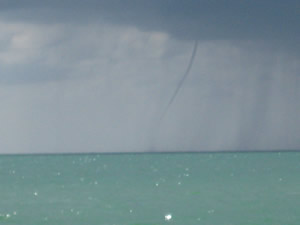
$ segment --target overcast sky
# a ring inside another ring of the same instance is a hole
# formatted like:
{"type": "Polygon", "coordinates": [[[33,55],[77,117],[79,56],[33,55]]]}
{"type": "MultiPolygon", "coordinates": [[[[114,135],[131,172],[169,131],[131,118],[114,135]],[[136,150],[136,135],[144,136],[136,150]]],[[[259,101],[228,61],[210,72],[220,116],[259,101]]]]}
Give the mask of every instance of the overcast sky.
{"type": "Polygon", "coordinates": [[[28,1],[0,0],[0,153],[92,152],[159,151],[283,150],[300,149],[300,12],[300,3],[296,0],[251,1],[231,0],[146,0],[60,0],[28,1]],[[195,41],[198,40],[198,48],[189,74],[178,94],[162,120],[160,119],[190,61],[195,41]]]}

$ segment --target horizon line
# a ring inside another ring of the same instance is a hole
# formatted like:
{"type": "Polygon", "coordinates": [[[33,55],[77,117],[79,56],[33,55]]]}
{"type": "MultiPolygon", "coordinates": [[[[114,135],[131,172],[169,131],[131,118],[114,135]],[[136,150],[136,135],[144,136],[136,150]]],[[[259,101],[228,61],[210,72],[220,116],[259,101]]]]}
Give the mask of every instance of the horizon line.
{"type": "Polygon", "coordinates": [[[65,156],[72,155],[116,155],[131,154],[135,155],[140,154],[199,154],[212,154],[233,153],[292,153],[299,152],[300,154],[300,149],[276,149],[274,150],[210,150],[196,151],[198,150],[182,151],[146,151],[142,152],[136,151],[128,151],[120,152],[116,151],[110,152],[51,152],[39,153],[35,152],[21,153],[0,153],[0,156],[38,156],[65,155],[65,156]]]}

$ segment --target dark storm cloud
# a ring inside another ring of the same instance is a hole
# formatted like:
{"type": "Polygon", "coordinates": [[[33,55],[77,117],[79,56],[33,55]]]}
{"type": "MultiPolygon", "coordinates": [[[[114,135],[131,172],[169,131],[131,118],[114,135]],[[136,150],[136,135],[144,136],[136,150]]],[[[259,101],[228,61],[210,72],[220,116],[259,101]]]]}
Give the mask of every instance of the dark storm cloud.
{"type": "Polygon", "coordinates": [[[111,23],[131,25],[136,26],[143,30],[155,30],[168,32],[178,38],[183,39],[200,39],[209,40],[216,39],[251,40],[255,39],[284,40],[290,43],[297,44],[297,37],[299,37],[300,17],[300,2],[295,0],[253,1],[227,0],[187,0],[183,1],[179,0],[166,1],[156,0],[149,1],[141,0],[111,0],[103,1],[89,0],[85,1],[75,0],[52,0],[38,1],[34,0],[20,1],[11,1],[5,0],[0,3],[1,12],[9,12],[9,17],[17,19],[28,19],[37,22],[53,22],[57,21],[82,22],[89,20],[104,20],[111,23]],[[18,13],[13,13],[12,10],[18,10],[18,13]]]}
{"type": "Polygon", "coordinates": [[[0,132],[0,152],[63,152],[86,151],[145,151],[151,149],[175,151],[189,150],[298,149],[300,145],[299,94],[299,30],[300,24],[299,1],[287,0],[260,1],[256,0],[119,0],[22,0],[0,0],[0,85],[1,89],[0,132]],[[158,122],[174,91],[176,98],[163,120],[158,122]],[[190,73],[183,86],[180,80],[185,80],[185,68],[190,68],[190,73]],[[198,44],[197,54],[192,54],[195,40],[198,44]],[[188,66],[191,54],[195,56],[193,66],[188,66]],[[183,87],[177,95],[176,85],[183,87]]]}

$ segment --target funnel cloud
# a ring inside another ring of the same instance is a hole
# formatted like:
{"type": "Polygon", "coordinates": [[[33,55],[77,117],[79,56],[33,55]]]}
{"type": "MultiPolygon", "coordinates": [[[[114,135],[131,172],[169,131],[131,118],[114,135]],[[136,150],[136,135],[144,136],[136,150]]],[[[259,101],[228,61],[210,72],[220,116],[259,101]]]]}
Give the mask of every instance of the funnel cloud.
{"type": "Polygon", "coordinates": [[[165,115],[169,109],[175,99],[177,95],[188,75],[193,64],[194,59],[197,51],[198,42],[196,40],[195,42],[191,58],[186,71],[183,76],[178,83],[178,84],[169,102],[168,102],[167,106],[162,115],[160,119],[160,123],[162,121],[165,115]]]}

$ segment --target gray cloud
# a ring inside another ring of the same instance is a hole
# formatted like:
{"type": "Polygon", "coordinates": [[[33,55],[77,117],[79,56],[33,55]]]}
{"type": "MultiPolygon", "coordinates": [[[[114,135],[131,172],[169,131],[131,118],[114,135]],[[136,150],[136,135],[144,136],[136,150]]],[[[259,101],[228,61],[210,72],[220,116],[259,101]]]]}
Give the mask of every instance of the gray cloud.
{"type": "Polygon", "coordinates": [[[25,0],[21,2],[2,0],[0,4],[0,86],[1,90],[0,129],[0,152],[142,151],[152,149],[170,151],[195,150],[300,149],[299,60],[299,43],[296,39],[299,35],[299,6],[297,1],[209,1],[205,0],[199,1],[139,1],[53,0],[45,1],[25,0]],[[158,128],[159,118],[187,67],[195,39],[199,40],[198,52],[188,78],[171,106],[170,110],[158,128]]]}
{"type": "Polygon", "coordinates": [[[271,2],[265,1],[245,1],[231,0],[227,1],[195,0],[179,1],[181,0],[163,1],[155,0],[151,1],[139,0],[113,0],[101,1],[91,0],[83,1],[75,0],[71,1],[63,0],[47,0],[42,2],[33,0],[18,2],[5,0],[0,3],[1,10],[5,12],[9,10],[10,16],[20,19],[30,19],[36,22],[66,21],[79,23],[79,21],[98,20],[103,19],[109,22],[120,24],[134,25],[143,30],[156,30],[170,33],[176,37],[186,39],[202,39],[206,40],[219,39],[248,39],[288,40],[295,43],[299,34],[299,25],[300,21],[299,10],[300,5],[298,0],[289,0],[285,1],[277,0],[271,2]],[[11,10],[21,10],[12,16],[11,10]]]}
{"type": "MultiPolygon", "coordinates": [[[[300,35],[300,26],[299,1],[293,0],[282,1],[278,0],[270,2],[264,1],[245,1],[231,0],[227,1],[195,0],[179,1],[181,0],[163,1],[155,0],[151,1],[139,0],[88,0],[83,2],[79,0],[49,0],[43,1],[29,0],[20,2],[4,0],[0,2],[1,20],[6,21],[36,24],[45,31],[52,24],[65,25],[58,31],[60,36],[53,39],[51,44],[39,46],[44,58],[50,52],[55,53],[57,58],[65,55],[63,60],[66,65],[77,63],[80,57],[84,59],[98,57],[94,47],[95,39],[91,45],[84,39],[79,44],[77,36],[81,32],[88,32],[84,35],[89,37],[101,34],[94,32],[90,29],[83,29],[83,27],[93,24],[95,29],[104,25],[131,26],[136,27],[141,31],[156,31],[166,33],[180,40],[191,41],[189,40],[211,41],[225,40],[230,41],[238,47],[246,47],[250,49],[257,49],[275,54],[287,54],[299,57],[300,45],[297,39],[300,35]],[[57,46],[62,46],[59,50],[57,46]],[[81,46],[73,46],[78,44],[81,46]]],[[[64,68],[51,68],[47,65],[27,66],[21,69],[27,74],[28,80],[45,81],[58,79],[69,72],[64,68]],[[31,69],[41,72],[39,76],[32,74],[31,69]]],[[[11,83],[15,80],[14,76],[9,75],[1,78],[0,81],[11,83]]],[[[9,44],[9,39],[1,40],[0,48],[4,52],[9,44]]],[[[12,69],[20,75],[15,78],[21,81],[23,76],[17,67],[12,69]]]]}

